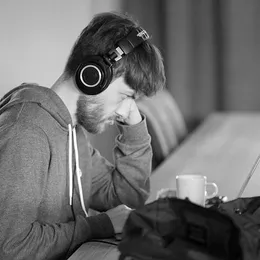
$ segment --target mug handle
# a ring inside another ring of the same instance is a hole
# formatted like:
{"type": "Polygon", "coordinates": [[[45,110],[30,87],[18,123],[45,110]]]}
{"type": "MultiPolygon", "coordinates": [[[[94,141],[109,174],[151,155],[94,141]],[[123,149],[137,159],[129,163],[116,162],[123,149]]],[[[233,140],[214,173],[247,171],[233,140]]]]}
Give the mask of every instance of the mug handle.
{"type": "Polygon", "coordinates": [[[206,192],[206,199],[210,199],[214,197],[218,194],[218,187],[215,183],[211,182],[208,183],[207,181],[206,186],[213,186],[215,191],[211,194],[209,196],[207,190],[206,192]]]}

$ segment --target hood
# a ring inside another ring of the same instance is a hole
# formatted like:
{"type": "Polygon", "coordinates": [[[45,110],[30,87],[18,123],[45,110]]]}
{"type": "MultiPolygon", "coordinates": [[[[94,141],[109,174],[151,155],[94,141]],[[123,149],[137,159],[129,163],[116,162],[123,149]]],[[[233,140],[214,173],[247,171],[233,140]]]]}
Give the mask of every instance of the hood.
{"type": "Polygon", "coordinates": [[[5,110],[17,104],[24,103],[37,103],[45,110],[64,128],[68,129],[68,139],[69,145],[68,149],[69,161],[69,204],[72,205],[73,185],[73,174],[72,159],[74,154],[75,158],[76,168],[76,174],[78,183],[80,199],[81,206],[87,218],[89,216],[85,207],[83,194],[81,180],[82,173],[79,166],[79,157],[78,153],[77,140],[76,129],[72,127],[72,120],[69,112],[67,108],[59,96],[52,90],[50,88],[42,87],[36,84],[28,84],[24,83],[21,85],[13,89],[3,96],[3,97],[0,101],[0,114],[5,110]]]}
{"type": "Polygon", "coordinates": [[[31,84],[23,83],[23,84],[13,89],[4,95],[0,102],[0,114],[5,110],[10,107],[20,103],[37,103],[45,110],[63,127],[67,129],[69,124],[72,124],[72,120],[69,112],[67,108],[61,99],[54,91],[49,88],[43,87],[36,84],[31,84]]]}
{"type": "Polygon", "coordinates": [[[3,96],[3,97],[0,101],[0,114],[5,110],[17,104],[24,103],[36,103],[49,113],[62,127],[68,129],[68,141],[69,145],[68,149],[69,171],[69,204],[72,205],[73,187],[73,172],[72,159],[74,154],[75,158],[76,170],[76,174],[78,183],[81,206],[87,218],[89,216],[85,207],[81,179],[82,173],[79,164],[79,159],[77,143],[76,129],[72,127],[72,119],[69,112],[67,108],[59,96],[52,90],[50,88],[42,87],[36,84],[29,84],[23,83],[23,84],[13,89],[9,92],[3,96]]]}

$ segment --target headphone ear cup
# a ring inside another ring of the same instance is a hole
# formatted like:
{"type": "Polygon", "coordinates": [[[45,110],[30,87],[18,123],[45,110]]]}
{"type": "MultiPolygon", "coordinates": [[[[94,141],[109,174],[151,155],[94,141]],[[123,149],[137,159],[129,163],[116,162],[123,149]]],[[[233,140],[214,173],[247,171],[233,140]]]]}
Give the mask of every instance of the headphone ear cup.
{"type": "Polygon", "coordinates": [[[80,91],[87,95],[96,95],[100,93],[106,89],[111,82],[113,75],[113,73],[112,66],[107,64],[102,56],[89,56],[85,59],[84,63],[80,64],[76,71],[75,78],[75,80],[76,84],[80,91]]]}

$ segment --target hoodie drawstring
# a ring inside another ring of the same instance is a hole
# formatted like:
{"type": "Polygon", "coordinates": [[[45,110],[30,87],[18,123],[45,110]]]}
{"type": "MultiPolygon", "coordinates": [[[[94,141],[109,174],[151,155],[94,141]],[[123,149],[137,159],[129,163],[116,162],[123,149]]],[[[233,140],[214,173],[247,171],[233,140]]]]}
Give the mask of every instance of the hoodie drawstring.
{"type": "Polygon", "coordinates": [[[72,128],[70,124],[68,125],[69,131],[69,205],[73,206],[72,205],[72,201],[73,187],[73,179],[72,162],[72,128]]]}
{"type": "Polygon", "coordinates": [[[86,209],[85,206],[83,193],[81,179],[82,174],[81,170],[79,166],[79,160],[77,142],[76,131],[74,127],[73,130],[70,124],[68,125],[69,131],[69,203],[72,207],[73,186],[73,179],[72,160],[72,141],[73,143],[75,156],[76,170],[77,179],[79,190],[79,194],[80,198],[81,206],[87,218],[88,216],[88,214],[86,209]]]}

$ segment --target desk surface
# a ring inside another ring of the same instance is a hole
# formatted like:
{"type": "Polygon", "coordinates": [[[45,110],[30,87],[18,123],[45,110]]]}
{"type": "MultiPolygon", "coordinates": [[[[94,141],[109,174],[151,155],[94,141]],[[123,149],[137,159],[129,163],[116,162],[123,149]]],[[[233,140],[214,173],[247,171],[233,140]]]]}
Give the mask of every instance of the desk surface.
{"type": "MultiPolygon", "coordinates": [[[[219,188],[219,195],[223,195],[227,196],[229,200],[236,198],[247,179],[250,171],[260,153],[260,113],[217,113],[210,116],[187,138],[185,142],[160,165],[154,172],[151,178],[151,194],[148,202],[154,200],[159,189],[168,187],[175,188],[175,181],[176,175],[188,173],[193,173],[206,175],[209,182],[215,182],[219,188]]],[[[92,242],[88,242],[80,247],[72,256],[69,260],[80,260],[97,259],[116,260],[119,256],[116,246],[102,243],[92,242]]],[[[260,163],[259,168],[257,167],[242,196],[250,196],[259,195],[260,185],[260,163]]]]}

